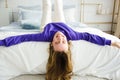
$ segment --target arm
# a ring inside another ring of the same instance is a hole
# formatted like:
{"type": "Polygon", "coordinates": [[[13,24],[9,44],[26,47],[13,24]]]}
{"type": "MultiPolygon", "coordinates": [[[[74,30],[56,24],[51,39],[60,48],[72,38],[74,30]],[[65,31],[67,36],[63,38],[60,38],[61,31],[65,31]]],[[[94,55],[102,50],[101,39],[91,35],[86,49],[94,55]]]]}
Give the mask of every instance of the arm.
{"type": "Polygon", "coordinates": [[[75,36],[73,38],[76,40],[85,40],[99,45],[111,45],[111,40],[105,39],[104,37],[100,37],[100,36],[88,33],[84,32],[85,33],[75,32],[75,36]]]}
{"type": "Polygon", "coordinates": [[[76,40],[81,40],[79,39],[84,40],[100,45],[104,45],[102,46],[107,45],[113,46],[119,48],[120,48],[120,42],[112,42],[112,41],[107,39],[103,37],[100,37],[100,36],[88,33],[84,32],[86,33],[75,32],[75,36],[73,38],[76,40]]]}
{"type": "Polygon", "coordinates": [[[41,33],[36,33],[38,34],[27,34],[14,36],[8,37],[2,40],[0,40],[0,46],[6,46],[6,47],[18,44],[23,42],[34,41],[40,41],[47,42],[48,41],[48,37],[41,33]]]}
{"type": "Polygon", "coordinates": [[[120,42],[111,42],[111,46],[114,46],[120,48],[120,42]]]}

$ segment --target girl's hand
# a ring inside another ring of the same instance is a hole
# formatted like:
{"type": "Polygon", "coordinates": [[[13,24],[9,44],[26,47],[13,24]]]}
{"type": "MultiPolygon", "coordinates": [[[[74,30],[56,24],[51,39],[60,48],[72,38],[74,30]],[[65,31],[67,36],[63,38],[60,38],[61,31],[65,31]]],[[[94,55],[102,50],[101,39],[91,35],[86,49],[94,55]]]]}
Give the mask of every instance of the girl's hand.
{"type": "Polygon", "coordinates": [[[120,48],[120,42],[111,42],[111,46],[114,46],[120,48]]]}

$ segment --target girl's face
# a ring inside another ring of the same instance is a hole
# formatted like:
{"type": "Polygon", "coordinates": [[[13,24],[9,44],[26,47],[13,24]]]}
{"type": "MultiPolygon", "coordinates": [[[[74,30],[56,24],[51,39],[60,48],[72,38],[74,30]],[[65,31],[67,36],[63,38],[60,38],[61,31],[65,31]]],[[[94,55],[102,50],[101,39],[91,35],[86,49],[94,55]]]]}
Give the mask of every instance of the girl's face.
{"type": "Polygon", "coordinates": [[[61,32],[59,31],[57,32],[56,32],[53,38],[52,45],[55,51],[68,51],[68,44],[66,36],[61,32]]]}

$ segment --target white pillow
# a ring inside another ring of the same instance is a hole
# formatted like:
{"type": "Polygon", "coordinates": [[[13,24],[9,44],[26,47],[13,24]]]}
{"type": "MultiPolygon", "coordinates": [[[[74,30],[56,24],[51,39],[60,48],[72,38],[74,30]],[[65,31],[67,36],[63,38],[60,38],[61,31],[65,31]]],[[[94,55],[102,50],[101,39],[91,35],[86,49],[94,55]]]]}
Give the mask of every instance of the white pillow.
{"type": "Polygon", "coordinates": [[[75,8],[67,8],[69,9],[64,9],[64,13],[66,22],[72,22],[70,21],[74,22],[73,21],[75,22],[76,21],[75,16],[75,8]]]}
{"type": "Polygon", "coordinates": [[[32,19],[33,19],[33,22],[35,18],[36,19],[40,20],[42,15],[42,12],[37,10],[33,10],[25,9],[20,8],[19,11],[19,20],[32,19]]]}
{"type": "Polygon", "coordinates": [[[89,26],[83,23],[75,21],[76,22],[73,22],[69,21],[68,23],[67,21],[67,25],[69,25],[69,27],[73,28],[71,29],[80,28],[78,29],[83,28],[87,28],[89,26]]]}
{"type": "Polygon", "coordinates": [[[80,17],[79,18],[79,13],[78,10],[79,12],[78,6],[80,5],[76,4],[80,1],[76,0],[63,0],[63,8],[66,21],[67,22],[73,22],[78,21],[80,17]]]}
{"type": "Polygon", "coordinates": [[[78,5],[74,4],[70,5],[65,5],[63,11],[64,9],[64,13],[66,21],[67,22],[75,22],[80,20],[79,13],[78,5]]]}
{"type": "MultiPolygon", "coordinates": [[[[41,14],[41,6],[39,5],[28,6],[24,6],[20,5],[18,7],[19,12],[18,10],[18,20],[21,20],[22,17],[27,15],[27,13],[30,13],[32,15],[34,12],[34,16],[36,12],[36,14],[39,13],[41,14]],[[23,14],[24,14],[24,15],[23,16],[23,14]]],[[[30,17],[30,16],[29,15],[29,17],[30,17]]],[[[31,17],[32,17],[33,16],[31,16],[31,17]]]]}
{"type": "Polygon", "coordinates": [[[33,10],[41,10],[41,6],[39,5],[27,6],[19,5],[18,8],[26,9],[33,10]]]}
{"type": "Polygon", "coordinates": [[[25,7],[20,7],[19,10],[19,21],[23,29],[39,29],[40,27],[41,22],[42,12],[40,10],[36,10],[39,8],[25,7]],[[34,10],[31,9],[36,9],[34,10]]]}
{"type": "Polygon", "coordinates": [[[25,20],[21,20],[21,25],[23,29],[40,29],[40,20],[36,20],[35,18],[34,22],[32,19],[27,19],[25,20]]]}

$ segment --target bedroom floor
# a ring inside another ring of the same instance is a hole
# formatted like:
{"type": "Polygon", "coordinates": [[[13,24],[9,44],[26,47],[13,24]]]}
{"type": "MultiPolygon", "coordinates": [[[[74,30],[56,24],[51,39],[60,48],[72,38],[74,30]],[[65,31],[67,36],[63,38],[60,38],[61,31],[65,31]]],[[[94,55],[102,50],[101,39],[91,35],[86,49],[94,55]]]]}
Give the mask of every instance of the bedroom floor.
{"type": "MultiPolygon", "coordinates": [[[[21,75],[21,76],[11,79],[9,80],[45,80],[45,75],[21,75]]],[[[91,76],[83,76],[85,77],[81,76],[74,76],[73,75],[72,80],[109,80],[107,79],[99,78],[91,76]]]]}

